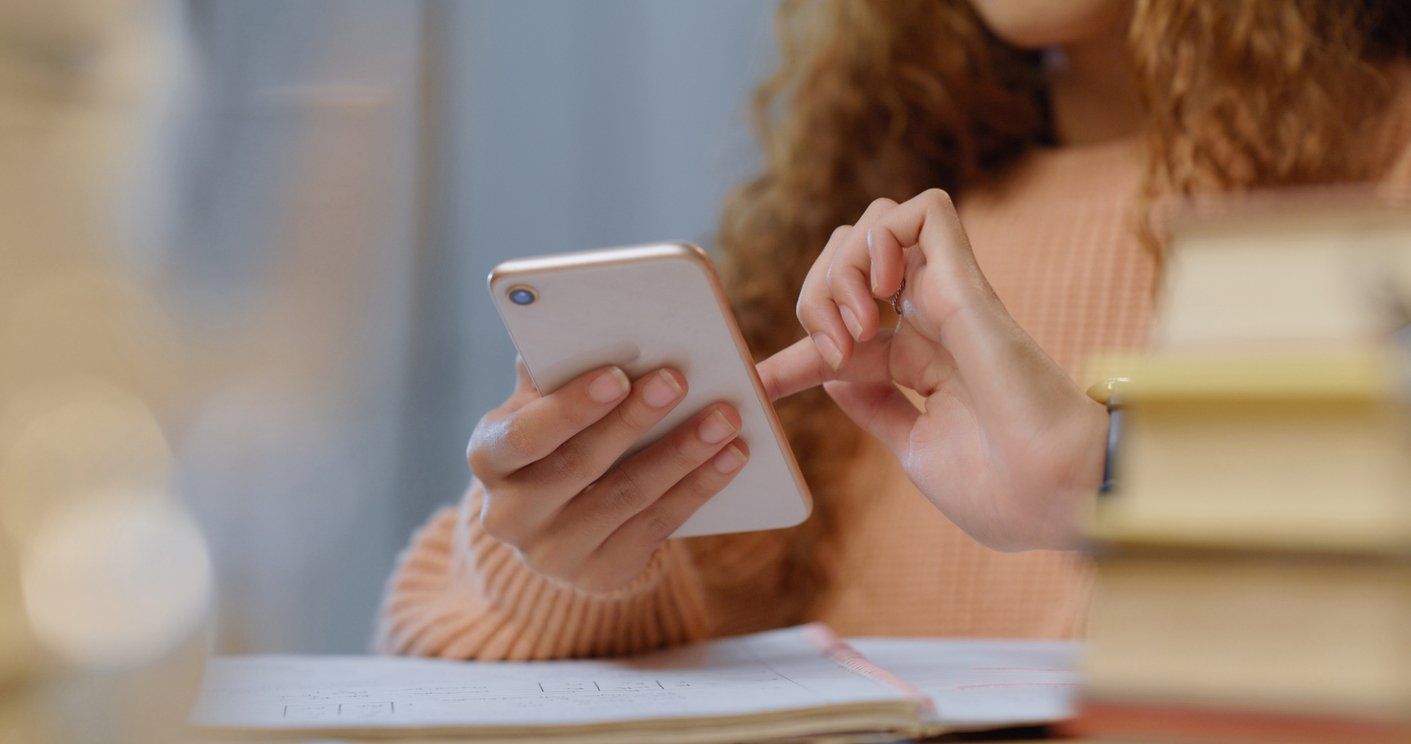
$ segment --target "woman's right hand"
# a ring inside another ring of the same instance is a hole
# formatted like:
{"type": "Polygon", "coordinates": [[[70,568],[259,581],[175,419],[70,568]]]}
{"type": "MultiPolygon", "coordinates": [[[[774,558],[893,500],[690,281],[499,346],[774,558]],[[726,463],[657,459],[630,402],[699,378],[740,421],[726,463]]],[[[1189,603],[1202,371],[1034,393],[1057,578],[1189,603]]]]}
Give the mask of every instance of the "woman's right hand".
{"type": "Polygon", "coordinates": [[[481,419],[470,441],[466,458],[486,492],[480,520],[486,532],[517,550],[531,570],[589,594],[605,594],[625,586],[641,574],[661,544],[704,503],[731,481],[748,459],[748,447],[737,436],[742,421],[736,409],[722,402],[707,406],[652,445],[622,459],[623,454],[685,397],[687,382],[677,370],[659,369],[631,382],[620,368],[608,367],[588,372],[546,396],[538,394],[521,360],[516,389],[504,403],[481,419]]]}
{"type": "Polygon", "coordinates": [[[901,204],[880,198],[853,224],[837,228],[803,283],[798,305],[799,319],[810,335],[758,365],[766,388],[774,398],[820,384],[846,415],[889,448],[916,487],[956,524],[981,543],[999,550],[1070,549],[1081,543],[1081,527],[1093,507],[1102,479],[1110,421],[1104,406],[1094,402],[1010,315],[982,272],[949,195],[933,188],[901,204]],[[894,329],[882,329],[876,300],[899,298],[902,312],[894,329]],[[898,388],[910,389],[926,399],[919,407],[898,388]]]}

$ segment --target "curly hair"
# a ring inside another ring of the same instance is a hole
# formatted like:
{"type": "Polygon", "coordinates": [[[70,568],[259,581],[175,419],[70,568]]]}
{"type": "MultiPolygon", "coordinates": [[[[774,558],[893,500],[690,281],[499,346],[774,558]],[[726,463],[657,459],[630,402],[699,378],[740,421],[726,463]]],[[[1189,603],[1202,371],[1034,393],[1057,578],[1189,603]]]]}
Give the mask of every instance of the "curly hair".
{"type": "MultiPolygon", "coordinates": [[[[1028,148],[1053,141],[1042,56],[1009,46],[990,32],[965,0],[783,0],[776,17],[780,66],[755,92],[753,110],[764,161],[761,173],[735,190],[726,203],[719,235],[726,277],[741,324],[755,354],[769,355],[801,336],[793,320],[794,302],[806,273],[834,227],[854,220],[874,197],[902,200],[934,185],[960,196],[998,173],[1028,148]]],[[[1353,179],[1365,176],[1366,165],[1339,153],[1339,146],[1386,101],[1389,84],[1380,61],[1408,54],[1411,20],[1405,0],[1138,0],[1132,14],[1128,47],[1147,117],[1146,205],[1159,195],[1353,179]]],[[[778,621],[803,620],[823,586],[829,538],[835,532],[831,506],[862,435],[815,391],[780,403],[780,413],[815,495],[816,516],[789,534],[779,588],[789,609],[778,621]]],[[[715,541],[750,537],[704,540],[696,550],[710,551],[715,541]]],[[[708,579],[714,563],[702,560],[708,579]]]]}
{"type": "Polygon", "coordinates": [[[1369,178],[1377,165],[1338,153],[1389,98],[1390,88],[1381,65],[1387,58],[1405,54],[1411,15],[1405,2],[1283,0],[1276,2],[1141,2],[1134,13],[1129,46],[1147,115],[1148,195],[1221,191],[1271,185],[1322,183],[1369,178]]]}

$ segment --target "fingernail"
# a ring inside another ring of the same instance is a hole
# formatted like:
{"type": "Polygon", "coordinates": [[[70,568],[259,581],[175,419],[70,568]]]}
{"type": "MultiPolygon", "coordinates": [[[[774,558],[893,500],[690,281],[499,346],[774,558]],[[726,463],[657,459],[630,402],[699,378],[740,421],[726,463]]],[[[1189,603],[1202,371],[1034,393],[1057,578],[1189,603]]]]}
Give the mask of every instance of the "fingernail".
{"type": "Polygon", "coordinates": [[[683,391],[681,386],[674,377],[665,370],[659,370],[643,386],[643,397],[647,404],[653,407],[663,407],[678,399],[683,391]]]}
{"type": "Polygon", "coordinates": [[[825,333],[817,333],[810,336],[818,348],[826,363],[835,371],[839,370],[842,360],[842,356],[841,352],[835,343],[825,333]]]}
{"type": "Polygon", "coordinates": [[[736,429],[720,410],[716,410],[705,419],[701,424],[698,431],[700,437],[706,444],[715,444],[723,441],[735,433],[736,429]]]}
{"type": "Polygon", "coordinates": [[[599,403],[608,403],[618,399],[627,392],[630,386],[630,382],[623,371],[619,368],[613,367],[599,376],[589,384],[588,393],[591,399],[599,403]]]}
{"type": "Polygon", "coordinates": [[[874,295],[878,294],[879,288],[876,271],[875,272],[876,263],[875,254],[873,248],[873,232],[870,228],[866,234],[866,242],[869,259],[869,278],[871,290],[874,295]]]}
{"type": "Polygon", "coordinates": [[[841,306],[841,316],[850,333],[855,340],[860,340],[862,332],[862,327],[860,322],[851,309],[846,306],[841,306]]]}
{"type": "Polygon", "coordinates": [[[712,463],[717,472],[724,474],[732,473],[740,468],[748,458],[741,448],[735,443],[731,443],[715,456],[712,463]]]}

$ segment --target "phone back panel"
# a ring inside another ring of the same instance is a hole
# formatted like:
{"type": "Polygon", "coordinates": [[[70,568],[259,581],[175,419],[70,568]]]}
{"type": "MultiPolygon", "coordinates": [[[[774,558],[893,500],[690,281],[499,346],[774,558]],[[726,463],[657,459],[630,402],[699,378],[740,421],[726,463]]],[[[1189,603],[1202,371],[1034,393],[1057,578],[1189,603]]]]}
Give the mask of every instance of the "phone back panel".
{"type": "Polygon", "coordinates": [[[653,442],[710,403],[721,401],[735,405],[743,419],[741,434],[750,447],[750,459],[736,478],[683,525],[674,536],[706,535],[787,527],[803,521],[811,511],[811,499],[710,263],[703,250],[687,244],[668,243],[517,260],[501,264],[489,276],[492,298],[539,391],[548,393],[597,366],[618,365],[633,379],[657,368],[671,365],[687,377],[687,396],[633,448],[633,452],[653,442]],[[506,294],[513,287],[530,287],[538,297],[530,305],[513,304],[506,294]]]}

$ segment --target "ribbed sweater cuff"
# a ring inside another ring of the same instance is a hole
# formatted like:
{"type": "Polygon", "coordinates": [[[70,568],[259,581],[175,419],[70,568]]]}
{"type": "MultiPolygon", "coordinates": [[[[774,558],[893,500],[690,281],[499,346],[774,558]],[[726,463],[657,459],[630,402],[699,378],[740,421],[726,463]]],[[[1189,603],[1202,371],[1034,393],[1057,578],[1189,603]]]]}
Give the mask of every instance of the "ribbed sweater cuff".
{"type": "Polygon", "coordinates": [[[537,574],[524,564],[517,551],[483,531],[477,518],[484,493],[475,483],[459,506],[442,509],[413,537],[389,583],[376,642],[379,651],[454,658],[507,659],[540,659],[619,655],[700,639],[708,634],[702,593],[687,551],[676,542],[668,542],[636,581],[607,596],[588,595],[537,574]]]}

